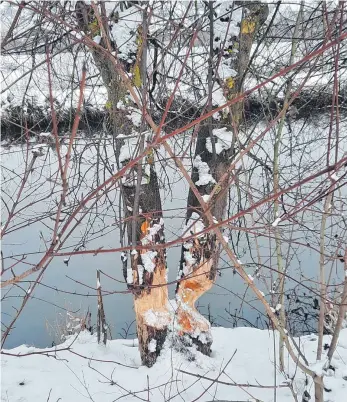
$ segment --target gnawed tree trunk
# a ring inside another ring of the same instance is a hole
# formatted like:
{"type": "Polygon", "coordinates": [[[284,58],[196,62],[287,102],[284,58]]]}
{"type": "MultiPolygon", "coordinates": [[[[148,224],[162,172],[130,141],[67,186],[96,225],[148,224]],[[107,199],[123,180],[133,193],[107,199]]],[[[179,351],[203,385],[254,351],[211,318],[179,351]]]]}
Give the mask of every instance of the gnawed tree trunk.
{"type": "MultiPolygon", "coordinates": [[[[165,249],[155,250],[150,249],[151,245],[165,243],[164,230],[164,223],[162,217],[162,208],[157,176],[154,165],[154,155],[152,152],[127,171],[126,175],[122,179],[122,190],[125,219],[128,237],[128,242],[133,248],[129,260],[127,254],[122,253],[123,274],[129,288],[134,295],[134,307],[136,316],[138,340],[142,363],[149,367],[154,364],[161,350],[165,340],[169,322],[166,259],[165,249]]],[[[107,109],[109,113],[109,125],[114,135],[120,133],[129,134],[132,128],[130,122],[125,119],[126,110],[118,110],[117,105],[120,100],[124,100],[126,88],[112,62],[112,54],[107,55],[98,49],[91,49],[94,60],[99,70],[108,93],[107,109]]],[[[134,78],[132,84],[142,89],[145,99],[146,87],[146,28],[146,16],[144,11],[143,24],[138,29],[136,42],[138,46],[136,61],[132,69],[134,78]]],[[[133,157],[142,152],[147,134],[145,122],[143,118],[138,137],[123,140],[116,151],[119,167],[125,166],[133,157]]],[[[95,36],[98,32],[91,32],[91,28],[98,29],[94,11],[91,6],[87,5],[83,2],[78,2],[76,7],[80,27],[91,36],[95,36]]],[[[104,32],[109,33],[107,23],[104,23],[104,32]]],[[[117,44],[113,43],[109,35],[109,41],[116,50],[117,44]]],[[[106,40],[102,38],[101,44],[106,48],[106,40]]]]}
{"type": "MultiPolygon", "coordinates": [[[[179,276],[181,280],[178,284],[176,292],[177,304],[177,322],[180,333],[187,336],[197,347],[202,353],[209,355],[211,351],[212,338],[210,330],[210,323],[195,309],[195,302],[207,291],[212,287],[216,277],[220,246],[213,232],[209,232],[183,244],[181,256],[179,276]]],[[[212,131],[211,124],[202,126],[198,134],[192,176],[192,180],[208,205],[217,222],[222,219],[226,209],[229,177],[225,177],[223,182],[219,182],[225,173],[235,154],[235,137],[232,130],[237,131],[243,117],[243,102],[239,102],[230,107],[232,124],[226,124],[217,131],[212,131]],[[209,195],[215,187],[218,182],[219,186],[211,200],[209,195]]],[[[228,77],[223,84],[225,93],[228,99],[231,99],[243,91],[243,83],[250,57],[251,47],[258,29],[266,20],[268,13],[268,7],[259,2],[234,2],[244,5],[239,36],[234,42],[232,48],[237,51],[231,51],[231,67],[237,72],[236,76],[228,77]]],[[[186,222],[186,235],[198,233],[208,227],[208,222],[203,213],[199,202],[190,189],[188,200],[186,222]]],[[[213,31],[213,24],[210,12],[211,33],[213,31]]]]}
{"type": "MultiPolygon", "coordinates": [[[[160,249],[155,251],[148,249],[141,249],[137,246],[149,246],[165,242],[164,233],[164,223],[162,217],[162,210],[157,178],[154,167],[150,165],[150,175],[148,184],[141,184],[139,195],[139,216],[136,222],[136,243],[132,252],[130,267],[123,263],[124,276],[135,297],[134,302],[140,351],[143,364],[151,367],[154,363],[161,350],[167,334],[167,329],[170,319],[167,306],[168,302],[166,261],[165,249],[160,249]]],[[[132,217],[131,209],[134,204],[135,186],[123,186],[126,216],[127,220],[132,217]]],[[[133,241],[133,225],[127,224],[129,244],[133,241]]]]}

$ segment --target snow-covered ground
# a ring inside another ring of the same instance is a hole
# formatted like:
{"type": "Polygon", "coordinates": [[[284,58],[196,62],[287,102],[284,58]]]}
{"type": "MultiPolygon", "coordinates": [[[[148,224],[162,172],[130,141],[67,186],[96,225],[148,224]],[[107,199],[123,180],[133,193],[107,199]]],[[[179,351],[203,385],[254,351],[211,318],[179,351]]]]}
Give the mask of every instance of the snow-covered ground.
{"type": "MultiPolygon", "coordinates": [[[[196,401],[270,401],[287,402],[295,400],[288,385],[293,377],[293,390],[298,393],[297,400],[301,402],[303,392],[307,391],[313,401],[314,395],[312,381],[309,377],[305,386],[305,376],[291,360],[287,359],[286,366],[287,378],[280,374],[278,368],[278,356],[274,354],[274,345],[279,344],[277,335],[274,343],[274,335],[272,331],[244,328],[227,329],[223,328],[213,328],[213,353],[211,357],[207,357],[194,350],[182,352],[169,338],[156,364],[150,369],[140,365],[140,358],[136,340],[117,340],[109,341],[106,347],[97,344],[96,337],[87,332],[80,333],[77,338],[71,337],[56,349],[68,348],[72,343],[71,350],[74,354],[67,350],[55,352],[54,348],[38,349],[24,345],[4,352],[16,354],[40,353],[22,357],[2,356],[2,401],[12,402],[17,401],[82,401],[89,400],[97,402],[122,400],[127,401],[196,401]],[[130,367],[120,366],[114,362],[118,362],[130,367]],[[202,380],[199,376],[209,377],[202,380]]],[[[341,332],[337,349],[330,368],[324,377],[325,395],[324,402],[345,402],[347,393],[347,328],[341,332]]],[[[312,368],[323,366],[315,361],[317,338],[314,334],[296,339],[312,368]]],[[[325,336],[324,343],[330,343],[330,336],[325,336]]],[[[323,362],[327,353],[323,351],[323,362]]]]}

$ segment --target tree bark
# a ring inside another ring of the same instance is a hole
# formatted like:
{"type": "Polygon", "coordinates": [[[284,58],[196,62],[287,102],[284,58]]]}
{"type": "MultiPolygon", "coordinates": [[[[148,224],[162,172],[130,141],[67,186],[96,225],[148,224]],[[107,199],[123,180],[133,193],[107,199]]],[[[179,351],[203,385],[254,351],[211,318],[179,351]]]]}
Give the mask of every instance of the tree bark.
{"type": "MultiPolygon", "coordinates": [[[[167,306],[168,300],[166,264],[166,254],[164,248],[156,251],[148,249],[140,249],[136,246],[149,246],[165,242],[164,233],[164,223],[162,217],[160,195],[156,173],[153,166],[151,166],[149,183],[140,185],[139,198],[139,214],[136,224],[136,243],[132,252],[130,268],[123,265],[124,275],[130,288],[134,295],[134,303],[137,325],[137,330],[142,363],[149,367],[155,363],[165,340],[170,319],[167,306]]],[[[123,187],[126,216],[127,220],[132,217],[132,212],[128,207],[134,205],[135,187],[123,187]]],[[[130,244],[133,237],[133,225],[128,224],[128,240],[130,244]]]]}
{"type": "MultiPolygon", "coordinates": [[[[210,330],[210,323],[195,309],[195,303],[204,293],[210,289],[215,281],[219,257],[220,245],[214,233],[207,233],[183,244],[181,255],[179,275],[180,281],[176,289],[177,307],[177,321],[179,332],[187,336],[197,347],[201,352],[207,355],[211,353],[212,336],[210,330]]],[[[195,184],[200,194],[208,199],[208,205],[217,221],[221,220],[226,210],[229,178],[220,183],[220,187],[211,200],[208,196],[226,171],[235,153],[234,146],[238,128],[243,118],[243,102],[238,102],[230,107],[232,124],[224,124],[230,132],[231,145],[229,149],[224,149],[216,155],[215,137],[210,133],[209,125],[202,125],[198,134],[195,155],[195,166],[192,173],[192,180],[195,184]],[[208,183],[199,179],[199,167],[209,171],[211,177],[208,183]],[[210,138],[211,145],[207,147],[207,143],[210,138]]],[[[250,57],[251,47],[258,29],[266,20],[268,13],[268,6],[259,2],[240,2],[248,8],[243,10],[243,16],[240,26],[240,33],[234,45],[239,51],[232,53],[231,66],[238,74],[234,77],[229,77],[223,84],[227,98],[231,99],[239,94],[243,89],[244,74],[247,70],[250,57]]],[[[207,220],[203,213],[199,202],[191,190],[188,197],[186,223],[189,234],[197,233],[208,226],[207,220]]],[[[210,16],[210,32],[213,32],[213,21],[210,16]]]]}
{"type": "MultiPolygon", "coordinates": [[[[128,287],[134,295],[134,306],[141,359],[143,364],[149,367],[155,363],[164,343],[170,318],[168,311],[168,299],[166,261],[166,255],[165,248],[157,251],[150,250],[150,246],[165,242],[161,200],[157,176],[154,165],[154,155],[153,152],[129,170],[122,180],[123,207],[128,237],[128,244],[132,244],[133,250],[130,256],[130,262],[128,266],[128,256],[123,252],[121,256],[124,277],[128,287]]],[[[91,49],[95,63],[99,70],[108,94],[107,110],[109,111],[109,128],[114,136],[118,133],[130,134],[132,124],[124,116],[125,112],[117,108],[118,101],[123,100],[126,93],[126,89],[110,58],[114,57],[96,49],[91,49]]],[[[146,97],[146,56],[147,48],[146,15],[144,10],[143,24],[139,27],[137,41],[138,47],[137,58],[135,64],[137,81],[132,84],[142,88],[143,102],[146,97]]],[[[143,118],[138,138],[134,140],[132,150],[129,140],[119,140],[116,151],[119,167],[126,164],[143,148],[146,137],[146,124],[143,118]],[[122,147],[129,147],[133,155],[126,159],[119,160],[122,147]]],[[[101,20],[92,7],[81,1],[76,4],[77,17],[81,29],[94,37],[95,32],[90,32],[91,27],[95,30],[101,20]]],[[[108,34],[108,41],[103,37],[100,44],[109,50],[112,39],[109,35],[108,26],[103,17],[103,34],[108,34]]]]}

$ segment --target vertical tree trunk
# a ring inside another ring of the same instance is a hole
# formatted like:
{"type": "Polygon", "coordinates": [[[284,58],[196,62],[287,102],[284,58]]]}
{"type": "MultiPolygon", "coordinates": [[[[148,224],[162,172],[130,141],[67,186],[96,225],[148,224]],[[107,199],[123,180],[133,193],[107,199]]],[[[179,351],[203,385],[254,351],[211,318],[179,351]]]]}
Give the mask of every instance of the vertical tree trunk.
{"type": "MultiPolygon", "coordinates": [[[[216,276],[220,245],[213,233],[207,233],[183,244],[181,256],[179,276],[181,280],[177,286],[176,295],[178,305],[177,312],[177,321],[180,333],[187,335],[202,353],[209,355],[211,351],[212,338],[210,331],[210,323],[195,309],[195,301],[212,287],[216,276]]],[[[229,137],[230,145],[229,149],[221,149],[218,145],[218,135],[211,135],[208,125],[202,125],[199,131],[197,141],[192,175],[192,179],[201,195],[207,201],[216,220],[221,220],[226,210],[229,178],[220,184],[219,191],[209,200],[209,195],[214,187],[219,181],[227,169],[235,153],[234,148],[235,139],[230,126],[222,130],[223,138],[229,137]]],[[[237,72],[236,76],[228,78],[225,83],[225,91],[230,100],[243,90],[244,75],[247,70],[252,44],[257,30],[266,20],[268,13],[268,7],[259,2],[242,2],[247,8],[243,8],[243,15],[240,26],[240,32],[234,49],[238,48],[238,52],[234,52],[231,59],[231,67],[237,72]]],[[[209,225],[201,210],[200,204],[191,190],[188,197],[186,224],[188,235],[200,232],[209,225]]],[[[233,130],[237,131],[243,117],[243,102],[239,102],[230,108],[233,130]]],[[[210,14],[210,32],[213,32],[213,21],[210,14]]]]}
{"type": "MultiPolygon", "coordinates": [[[[151,245],[165,243],[161,200],[156,172],[154,165],[154,154],[152,153],[130,169],[122,180],[122,189],[124,212],[128,237],[128,243],[132,245],[133,249],[130,256],[130,267],[126,253],[122,253],[123,273],[128,285],[134,295],[134,305],[141,358],[143,364],[150,367],[154,364],[161,350],[166,337],[167,329],[169,323],[166,260],[165,248],[156,251],[150,250],[151,245]]],[[[94,60],[99,70],[108,93],[107,109],[109,113],[109,127],[113,135],[119,134],[120,126],[123,134],[129,134],[131,127],[124,117],[124,111],[118,110],[117,104],[126,95],[126,89],[111,60],[112,56],[96,49],[91,49],[94,60]]],[[[137,39],[138,48],[137,59],[133,68],[134,85],[142,89],[142,97],[144,105],[147,91],[146,84],[146,54],[147,16],[144,10],[143,23],[139,28],[137,39]]],[[[116,151],[119,164],[124,166],[143,149],[146,138],[146,124],[143,118],[138,138],[128,139],[123,140],[116,151]]],[[[78,2],[76,6],[77,16],[81,29],[94,37],[95,33],[89,31],[91,26],[97,29],[96,17],[93,8],[83,2],[78,2]]],[[[108,26],[105,22],[103,33],[108,33],[108,26]]],[[[106,41],[103,37],[101,43],[106,49],[106,41]]],[[[109,43],[113,42],[109,36],[109,43]]]]}
{"type": "MultiPolygon", "coordinates": [[[[140,213],[136,222],[135,228],[136,243],[132,252],[130,267],[123,265],[124,273],[128,286],[133,292],[135,298],[134,302],[140,351],[143,364],[150,367],[154,364],[164,343],[170,318],[167,307],[168,299],[166,263],[166,256],[164,248],[155,251],[148,249],[141,249],[137,246],[144,246],[148,247],[155,244],[161,244],[165,242],[164,233],[164,223],[162,217],[162,209],[157,178],[153,165],[150,165],[150,178],[148,184],[141,184],[139,194],[139,209],[140,213]]],[[[132,208],[136,191],[134,186],[123,186],[126,216],[127,220],[132,217],[132,208]]],[[[133,237],[133,225],[128,224],[128,240],[130,244],[133,237]]]]}

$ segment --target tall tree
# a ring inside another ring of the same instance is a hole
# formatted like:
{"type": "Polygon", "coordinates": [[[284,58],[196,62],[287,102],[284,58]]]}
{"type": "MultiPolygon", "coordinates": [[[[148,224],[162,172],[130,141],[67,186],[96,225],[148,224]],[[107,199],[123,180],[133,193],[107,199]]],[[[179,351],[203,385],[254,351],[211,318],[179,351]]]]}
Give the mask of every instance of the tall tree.
{"type": "MultiPolygon", "coordinates": [[[[128,242],[132,247],[129,265],[127,255],[123,252],[122,259],[124,278],[133,294],[138,336],[142,363],[147,366],[153,366],[166,338],[169,316],[167,308],[168,296],[166,273],[166,259],[165,248],[155,251],[150,249],[151,245],[165,243],[161,198],[159,190],[158,180],[154,165],[154,153],[152,152],[132,167],[122,179],[122,191],[128,242]]],[[[100,5],[100,10],[94,5],[88,5],[82,1],[76,3],[76,15],[81,29],[92,38],[101,37],[100,44],[104,49],[91,48],[95,63],[99,70],[108,94],[107,108],[109,112],[109,125],[114,135],[125,129],[130,136],[119,141],[116,151],[119,167],[127,165],[132,158],[143,151],[145,143],[151,136],[144,118],[147,102],[147,57],[148,15],[146,9],[142,12],[142,22],[138,25],[136,33],[136,56],[131,67],[133,77],[132,84],[142,96],[142,116],[140,128],[132,127],[124,118],[124,113],[132,107],[121,108],[127,102],[126,95],[126,86],[115,66],[112,53],[117,50],[117,44],[112,36],[103,2],[100,5]]],[[[117,25],[117,18],[112,22],[117,25]]]]}
{"type": "MultiPolygon", "coordinates": [[[[195,309],[195,301],[211,288],[215,280],[219,261],[220,245],[213,232],[208,232],[192,240],[184,243],[182,248],[179,275],[181,279],[177,287],[176,296],[178,304],[177,315],[177,321],[181,332],[189,336],[201,352],[210,355],[212,340],[210,330],[210,323],[195,309]]],[[[211,129],[211,123],[202,125],[198,132],[192,176],[193,181],[217,221],[222,220],[223,216],[226,211],[230,174],[225,174],[235,155],[235,145],[237,133],[243,117],[243,102],[237,102],[229,108],[229,116],[223,118],[222,127],[215,130],[211,129]]],[[[235,7],[242,7],[242,14],[239,32],[237,37],[227,33],[229,47],[219,50],[227,53],[233,74],[222,83],[225,95],[228,99],[232,99],[243,91],[244,77],[247,71],[252,45],[259,29],[267,19],[268,13],[268,6],[259,2],[236,2],[228,5],[230,12],[219,19],[227,26],[235,7]]],[[[187,206],[186,227],[185,232],[189,234],[199,233],[209,226],[207,219],[194,193],[190,189],[187,206]]],[[[214,45],[213,36],[213,12],[210,12],[210,54],[214,45]]],[[[213,85],[209,85],[210,99],[213,85]]],[[[212,65],[212,56],[210,55],[210,70],[212,65]]]]}

